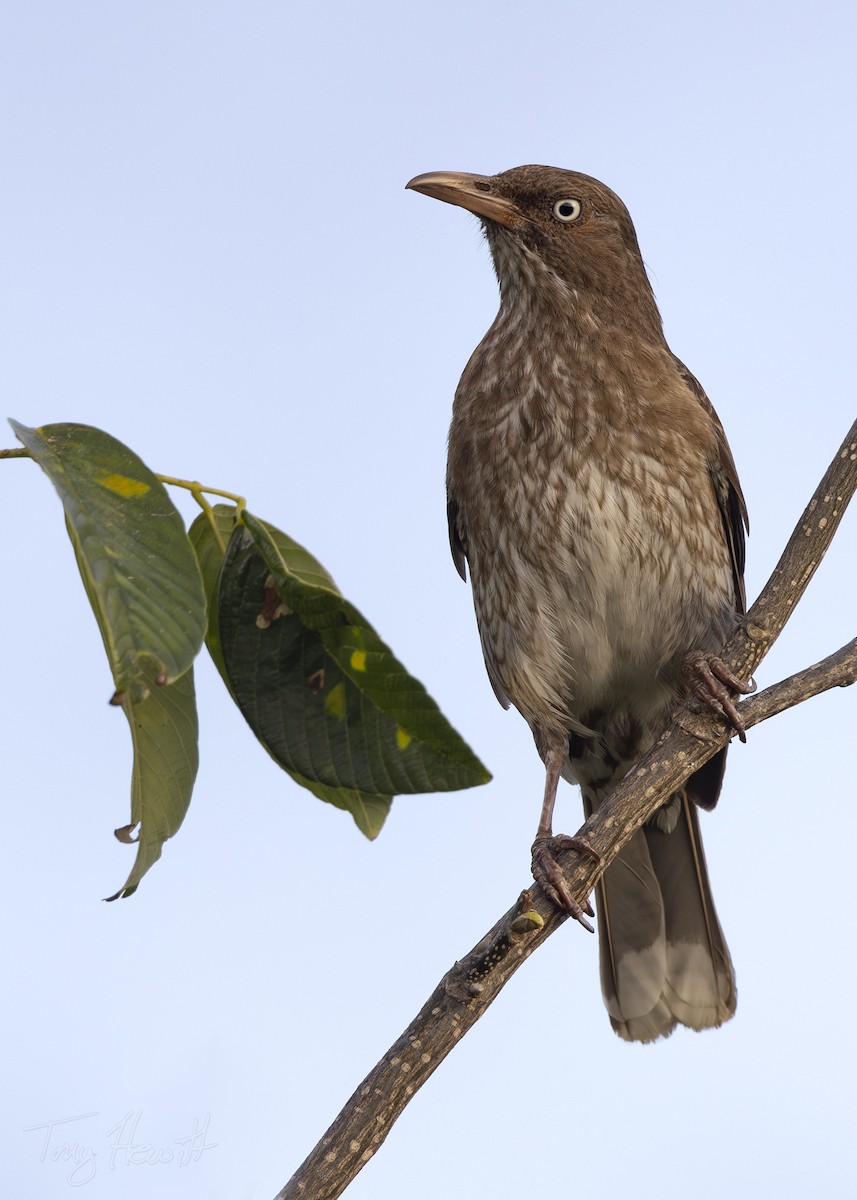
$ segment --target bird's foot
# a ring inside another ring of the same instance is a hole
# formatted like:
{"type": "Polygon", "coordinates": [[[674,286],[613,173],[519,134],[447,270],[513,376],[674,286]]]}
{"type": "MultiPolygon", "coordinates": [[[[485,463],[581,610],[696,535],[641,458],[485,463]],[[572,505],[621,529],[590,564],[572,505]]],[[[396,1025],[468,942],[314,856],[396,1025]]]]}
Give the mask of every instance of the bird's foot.
{"type": "Polygon", "coordinates": [[[567,912],[590,932],[594,932],[594,928],[586,918],[594,916],[593,909],[588,902],[582,907],[573,899],[570,889],[556,858],[559,852],[570,849],[599,862],[600,856],[584,839],[563,835],[542,835],[537,836],[532,847],[532,868],[534,879],[542,886],[550,900],[559,908],[567,912]]]}
{"type": "Polygon", "coordinates": [[[689,654],[686,661],[686,672],[690,691],[705,705],[724,717],[735,731],[742,742],[746,742],[746,730],[744,722],[734,703],[731,693],[750,694],[756,690],[755,681],[739,679],[722,659],[715,655],[703,652],[689,654]]]}

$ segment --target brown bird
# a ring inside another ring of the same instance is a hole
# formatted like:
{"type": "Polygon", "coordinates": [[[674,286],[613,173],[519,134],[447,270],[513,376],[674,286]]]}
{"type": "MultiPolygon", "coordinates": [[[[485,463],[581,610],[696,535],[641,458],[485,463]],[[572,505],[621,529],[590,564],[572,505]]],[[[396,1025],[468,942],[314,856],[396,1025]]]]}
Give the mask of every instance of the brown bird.
{"type": "MultiPolygon", "coordinates": [[[[752,691],[716,656],[743,609],[745,502],[722,426],[699,383],[669,349],[630,217],[622,201],[605,185],[586,175],[543,166],[522,166],[490,177],[444,171],[417,176],[407,187],[469,210],[481,219],[499,281],[501,309],[464,371],[454,400],[447,480],[450,548],[462,578],[468,565],[487,673],[501,703],[514,705],[528,722],[546,769],[543,807],[533,850],[534,873],[556,903],[584,921],[556,864],[553,813],[559,775],[580,784],[589,815],[663,732],[677,698],[691,687],[744,734],[730,691],[752,691]]],[[[681,1024],[697,1029],[719,1026],[735,1012],[736,988],[729,952],[714,909],[695,807],[713,808],[722,785],[725,749],[694,775],[628,844],[597,886],[602,990],[613,1027],[625,1040],[650,1042],[681,1024]]]]}

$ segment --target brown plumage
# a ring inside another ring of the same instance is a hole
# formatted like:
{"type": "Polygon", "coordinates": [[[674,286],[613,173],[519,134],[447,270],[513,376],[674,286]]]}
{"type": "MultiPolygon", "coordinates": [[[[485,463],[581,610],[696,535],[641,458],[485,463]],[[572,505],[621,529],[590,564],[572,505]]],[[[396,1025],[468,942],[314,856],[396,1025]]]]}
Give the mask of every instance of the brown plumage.
{"type": "MultiPolygon", "coordinates": [[[[468,567],[486,667],[499,700],[515,706],[527,720],[546,768],[544,803],[533,854],[535,874],[558,903],[578,915],[552,855],[552,815],[559,774],[581,785],[586,812],[591,812],[663,731],[675,700],[690,681],[740,729],[740,721],[725,686],[749,690],[715,657],[743,607],[745,504],[722,426],[701,387],[668,347],[629,213],[614,192],[587,175],[529,165],[488,177],[443,172],[419,176],[408,187],[468,209],[481,218],[499,280],[501,301],[497,317],[467,365],[456,393],[449,441],[448,500],[451,551],[460,574],[468,567]]],[[[720,789],[726,751],[697,773],[611,865],[597,891],[603,992],[613,1027],[627,1040],[651,1041],[682,1023],[696,1029],[720,1025],[734,1013],[736,997],[731,959],[713,907],[695,806],[713,807],[720,789]]]]}

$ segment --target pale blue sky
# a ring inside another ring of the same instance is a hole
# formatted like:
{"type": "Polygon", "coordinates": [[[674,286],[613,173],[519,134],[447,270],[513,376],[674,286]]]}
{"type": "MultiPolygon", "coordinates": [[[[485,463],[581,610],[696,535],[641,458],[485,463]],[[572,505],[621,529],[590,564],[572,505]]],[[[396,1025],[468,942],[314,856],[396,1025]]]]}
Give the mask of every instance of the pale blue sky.
{"type": "MultiPolygon", "coordinates": [[[[549,162],[599,176],[630,206],[673,348],[702,380],[727,429],[749,504],[748,594],[754,597],[857,409],[853,364],[855,312],[854,11],[850,4],[558,3],[294,4],[8,1],[0,8],[0,224],[3,413],[33,425],[69,419],[100,425],[135,448],[154,469],[245,492],[253,509],[307,544],[428,688],[496,776],[485,789],[397,800],[383,835],[370,846],[346,817],[296,788],[256,745],[207,662],[198,671],[203,765],[186,825],[132,900],[102,905],[128,873],[132,853],[111,836],[128,818],[130,742],[78,576],[53,489],[30,462],[1,463],[6,515],[2,727],[7,820],[0,883],[8,930],[1,1015],[6,1038],[0,1169],[6,1195],[51,1200],[79,1183],[83,1197],[268,1200],[279,1189],[454,959],[467,952],[525,885],[543,775],[526,726],[496,704],[483,671],[469,596],[448,559],[443,490],[446,427],[456,379],[497,308],[489,257],[473,217],[402,190],[411,175],[441,167],[490,173],[524,162],[549,162]],[[188,1165],[131,1163],[123,1144],[170,1150],[206,1123],[207,1150],[188,1165]],[[96,1151],[94,1178],[53,1158],[67,1141],[96,1151]],[[25,1128],[80,1117],[46,1134],[25,1128]]],[[[572,1193],[657,1198],[844,1196],[854,1161],[853,891],[855,695],[841,691],[781,717],[734,748],[720,807],[702,821],[715,892],[739,978],[738,1016],[723,1030],[638,1048],[613,1036],[599,995],[595,939],[568,925],[531,960],[418,1096],[347,1194],[351,1200],[572,1193]]],[[[760,672],[762,685],[816,660],[854,636],[855,514],[851,513],[789,629],[760,672]]],[[[564,787],[557,827],[578,828],[579,796],[564,787]]]]}

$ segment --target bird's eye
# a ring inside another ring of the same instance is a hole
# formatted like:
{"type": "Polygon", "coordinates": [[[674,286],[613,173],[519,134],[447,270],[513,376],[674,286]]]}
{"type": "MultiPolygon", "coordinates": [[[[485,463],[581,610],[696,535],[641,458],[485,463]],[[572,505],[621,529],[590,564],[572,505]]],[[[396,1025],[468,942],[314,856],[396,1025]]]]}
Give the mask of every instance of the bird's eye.
{"type": "Polygon", "coordinates": [[[578,219],[581,213],[581,204],[579,200],[575,198],[565,198],[556,202],[553,207],[553,215],[559,220],[565,223],[569,223],[578,219]]]}

